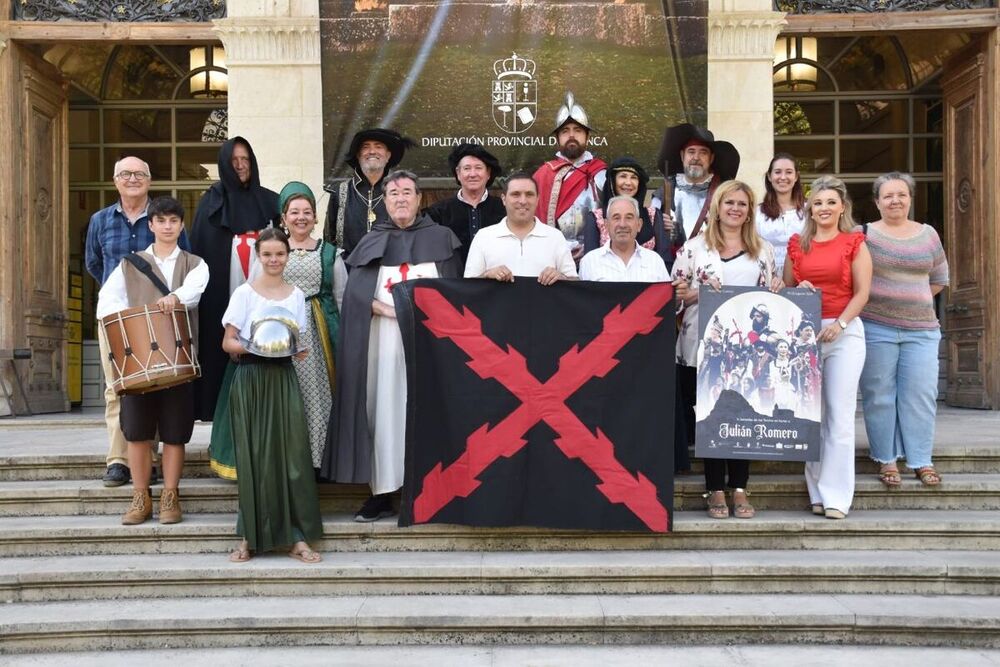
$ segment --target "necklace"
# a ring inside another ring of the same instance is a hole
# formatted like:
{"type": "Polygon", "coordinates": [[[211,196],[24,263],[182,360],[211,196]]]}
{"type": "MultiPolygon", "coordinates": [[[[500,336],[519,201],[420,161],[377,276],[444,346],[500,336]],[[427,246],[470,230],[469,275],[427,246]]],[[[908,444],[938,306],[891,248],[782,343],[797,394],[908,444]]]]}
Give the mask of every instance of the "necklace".
{"type": "Polygon", "coordinates": [[[376,214],[373,208],[383,199],[384,193],[377,197],[373,197],[374,189],[373,185],[369,186],[368,194],[364,195],[359,191],[357,186],[360,181],[360,176],[352,185],[355,191],[358,195],[366,200],[367,210],[367,230],[370,231],[376,219],[376,214]]]}

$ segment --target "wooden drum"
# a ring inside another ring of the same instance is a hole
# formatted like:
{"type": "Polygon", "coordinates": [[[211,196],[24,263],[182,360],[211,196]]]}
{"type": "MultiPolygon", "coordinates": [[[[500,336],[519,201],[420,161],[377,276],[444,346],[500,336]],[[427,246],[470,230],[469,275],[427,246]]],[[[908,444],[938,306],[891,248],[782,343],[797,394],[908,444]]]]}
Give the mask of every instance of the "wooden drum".
{"type": "Polygon", "coordinates": [[[141,394],[192,381],[200,376],[200,369],[192,342],[192,331],[186,306],[177,306],[171,313],[163,313],[153,305],[126,309],[103,318],[100,323],[107,340],[110,353],[113,387],[118,394],[141,394]]]}

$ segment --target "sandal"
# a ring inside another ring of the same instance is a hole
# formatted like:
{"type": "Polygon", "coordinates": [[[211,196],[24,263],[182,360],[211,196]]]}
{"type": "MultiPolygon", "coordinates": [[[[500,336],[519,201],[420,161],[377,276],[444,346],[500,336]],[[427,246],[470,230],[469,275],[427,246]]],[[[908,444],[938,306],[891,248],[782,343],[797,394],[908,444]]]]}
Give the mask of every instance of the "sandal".
{"type": "Polygon", "coordinates": [[[915,470],[916,477],[926,486],[938,486],[941,482],[941,475],[931,466],[926,466],[915,470]]]}
{"type": "Polygon", "coordinates": [[[881,464],[878,474],[880,481],[888,488],[897,488],[901,486],[902,480],[897,466],[893,463],[881,464]]]}
{"type": "Polygon", "coordinates": [[[234,550],[229,555],[230,562],[241,563],[249,561],[252,557],[251,551],[249,549],[248,544],[245,540],[234,550]]]}
{"type": "Polygon", "coordinates": [[[737,488],[733,490],[733,516],[740,519],[749,519],[754,518],[757,510],[745,499],[750,495],[745,489],[737,488]],[[737,502],[737,494],[743,494],[743,502],[737,502]]]}
{"type": "Polygon", "coordinates": [[[714,491],[712,492],[706,492],[703,496],[707,501],[707,516],[714,519],[725,519],[729,518],[729,509],[726,503],[724,491],[714,491]],[[713,502],[713,499],[718,499],[721,498],[721,502],[713,502]]]}
{"type": "Polygon", "coordinates": [[[300,542],[295,544],[292,550],[287,553],[292,558],[307,564],[312,564],[319,563],[322,559],[321,555],[317,552],[313,550],[304,542],[300,542]]]}
{"type": "Polygon", "coordinates": [[[814,503],[810,505],[812,514],[821,516],[825,514],[824,506],[820,503],[814,503]]]}

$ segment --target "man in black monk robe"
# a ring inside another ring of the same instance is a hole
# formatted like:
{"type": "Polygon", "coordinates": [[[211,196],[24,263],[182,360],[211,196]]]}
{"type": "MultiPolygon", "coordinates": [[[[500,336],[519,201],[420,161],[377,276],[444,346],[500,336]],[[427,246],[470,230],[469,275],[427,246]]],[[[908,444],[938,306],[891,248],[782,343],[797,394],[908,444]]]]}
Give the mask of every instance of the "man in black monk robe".
{"type": "Polygon", "coordinates": [[[355,516],[356,521],[373,521],[395,513],[390,494],[402,487],[406,416],[406,376],[401,335],[390,290],[400,282],[420,278],[460,278],[459,241],[453,232],[419,213],[420,190],[416,175],[406,171],[395,171],[385,178],[386,205],[390,220],[376,222],[371,231],[360,242],[345,261],[351,269],[344,296],[341,321],[341,342],[337,349],[337,385],[320,476],[340,483],[370,483],[372,494],[355,516]]]}
{"type": "Polygon", "coordinates": [[[218,164],[220,180],[212,185],[199,202],[194,219],[191,237],[191,251],[205,261],[211,275],[199,305],[198,354],[202,377],[195,384],[195,418],[206,422],[212,420],[229,357],[222,349],[223,328],[222,319],[232,293],[248,279],[256,257],[254,246],[261,230],[279,223],[278,194],[261,186],[256,158],[248,141],[241,137],[234,137],[224,143],[219,152],[218,164]]]}

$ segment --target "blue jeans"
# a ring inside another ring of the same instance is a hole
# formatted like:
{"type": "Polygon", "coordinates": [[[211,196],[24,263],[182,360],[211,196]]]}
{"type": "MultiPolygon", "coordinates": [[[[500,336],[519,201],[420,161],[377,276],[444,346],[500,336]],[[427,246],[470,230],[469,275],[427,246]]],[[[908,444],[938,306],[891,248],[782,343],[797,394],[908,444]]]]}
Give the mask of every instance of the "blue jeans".
{"type": "Polygon", "coordinates": [[[940,329],[915,330],[893,327],[865,320],[867,356],[860,382],[862,394],[865,425],[870,445],[870,457],[880,463],[891,463],[905,456],[907,466],[914,469],[932,465],[932,456],[938,387],[938,354],[941,337],[940,329]]]}

